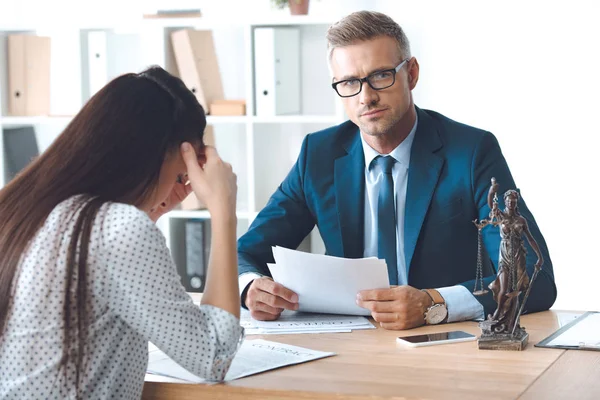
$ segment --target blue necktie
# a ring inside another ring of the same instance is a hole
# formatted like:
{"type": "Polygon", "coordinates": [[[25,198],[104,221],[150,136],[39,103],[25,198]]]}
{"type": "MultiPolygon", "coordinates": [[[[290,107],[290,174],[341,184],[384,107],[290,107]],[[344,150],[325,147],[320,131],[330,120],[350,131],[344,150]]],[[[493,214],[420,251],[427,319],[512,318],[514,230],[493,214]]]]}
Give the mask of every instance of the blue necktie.
{"type": "Polygon", "coordinates": [[[378,198],[378,257],[385,259],[387,266],[390,285],[398,285],[396,237],[396,218],[394,200],[394,186],[392,173],[392,169],[395,162],[394,158],[390,156],[377,156],[375,162],[379,165],[383,172],[383,179],[380,186],[378,198]]]}

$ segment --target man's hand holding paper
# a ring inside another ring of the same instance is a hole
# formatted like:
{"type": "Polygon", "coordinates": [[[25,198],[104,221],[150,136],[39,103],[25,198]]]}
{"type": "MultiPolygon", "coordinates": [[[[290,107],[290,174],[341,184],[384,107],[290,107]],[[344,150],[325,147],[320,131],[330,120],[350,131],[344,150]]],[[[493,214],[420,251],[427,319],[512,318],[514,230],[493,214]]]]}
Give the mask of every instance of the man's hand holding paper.
{"type": "MultiPolygon", "coordinates": [[[[264,287],[268,286],[267,290],[277,290],[279,295],[292,293],[297,295],[298,311],[354,315],[371,315],[370,311],[357,305],[356,298],[359,291],[377,289],[389,289],[389,281],[385,261],[374,258],[350,259],[307,253],[274,246],[273,255],[276,263],[268,265],[275,282],[269,282],[260,283],[264,287]]],[[[261,309],[254,309],[262,313],[255,313],[259,318],[253,317],[257,319],[265,319],[265,309],[271,310],[269,314],[278,316],[281,311],[277,310],[293,303],[289,297],[283,302],[281,297],[273,299],[274,294],[270,292],[272,296],[264,296],[266,292],[254,294],[254,304],[250,294],[251,286],[248,292],[246,304],[252,312],[252,305],[258,305],[261,309]],[[263,300],[273,302],[268,304],[271,308],[262,306],[263,300]]]]}
{"type": "Polygon", "coordinates": [[[298,310],[298,295],[281,284],[274,281],[268,277],[262,277],[254,280],[250,286],[246,295],[246,305],[250,311],[252,318],[258,320],[267,321],[276,320],[284,309],[291,310],[298,310]]]}
{"type": "Polygon", "coordinates": [[[374,320],[379,323],[384,329],[400,330],[409,329],[423,325],[425,312],[431,304],[431,298],[424,292],[408,285],[394,286],[388,289],[381,289],[365,290],[358,293],[356,297],[356,304],[369,310],[374,320]]]}

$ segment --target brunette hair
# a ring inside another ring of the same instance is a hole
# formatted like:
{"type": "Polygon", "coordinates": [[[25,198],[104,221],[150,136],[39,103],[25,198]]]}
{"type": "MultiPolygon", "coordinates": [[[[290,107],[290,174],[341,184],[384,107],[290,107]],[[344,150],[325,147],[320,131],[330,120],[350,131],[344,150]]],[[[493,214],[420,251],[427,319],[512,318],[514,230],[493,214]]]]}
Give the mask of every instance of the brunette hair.
{"type": "Polygon", "coordinates": [[[53,209],[60,203],[76,195],[82,195],[76,207],[78,212],[68,250],[64,288],[64,330],[63,353],[60,366],[65,372],[74,361],[76,375],[76,393],[79,398],[79,373],[85,350],[88,321],[87,309],[86,267],[92,226],[101,206],[109,201],[139,206],[152,195],[157,186],[161,168],[166,156],[179,148],[184,141],[201,146],[206,120],[204,111],[194,96],[180,80],[159,67],[151,67],[138,74],[130,73],[115,78],[90,99],[48,149],[27,167],[0,191],[0,320],[0,340],[5,330],[11,305],[11,292],[18,279],[17,273],[22,255],[53,209]]]}

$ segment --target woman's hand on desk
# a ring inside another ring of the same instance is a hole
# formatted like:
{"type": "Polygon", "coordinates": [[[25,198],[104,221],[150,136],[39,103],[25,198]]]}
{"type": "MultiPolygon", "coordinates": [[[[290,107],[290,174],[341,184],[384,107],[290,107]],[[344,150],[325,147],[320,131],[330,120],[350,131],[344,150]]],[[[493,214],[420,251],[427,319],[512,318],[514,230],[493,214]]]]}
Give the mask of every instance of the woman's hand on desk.
{"type": "Polygon", "coordinates": [[[431,304],[431,298],[424,292],[408,285],[394,286],[388,289],[375,289],[362,291],[358,293],[356,302],[359,306],[370,310],[373,318],[377,322],[385,329],[400,330],[415,328],[424,324],[424,315],[427,309],[431,304]]]}
{"type": "Polygon", "coordinates": [[[293,310],[298,310],[298,295],[289,289],[267,277],[262,277],[253,280],[247,292],[245,303],[254,319],[267,321],[272,320],[276,320],[284,309],[293,310]]]}

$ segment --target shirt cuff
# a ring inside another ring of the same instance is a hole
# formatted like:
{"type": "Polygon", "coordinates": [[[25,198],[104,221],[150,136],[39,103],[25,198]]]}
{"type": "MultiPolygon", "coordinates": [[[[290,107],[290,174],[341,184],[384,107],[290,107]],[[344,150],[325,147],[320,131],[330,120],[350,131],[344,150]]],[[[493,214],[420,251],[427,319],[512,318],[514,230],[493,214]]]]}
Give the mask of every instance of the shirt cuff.
{"type": "Polygon", "coordinates": [[[448,310],[448,323],[469,320],[484,320],[484,308],[469,290],[459,284],[455,286],[447,287],[437,289],[444,299],[448,310]]]}
{"type": "Polygon", "coordinates": [[[213,320],[218,322],[213,325],[216,331],[216,338],[217,346],[211,370],[207,380],[220,382],[224,380],[232,361],[245,338],[245,330],[240,324],[240,320],[229,312],[211,305],[204,304],[200,306],[200,310],[207,320],[213,320]]]}
{"type": "Polygon", "coordinates": [[[253,272],[247,272],[240,275],[238,279],[239,285],[241,305],[245,308],[247,308],[245,304],[245,300],[247,288],[252,281],[259,278],[264,276],[253,272]]]}

